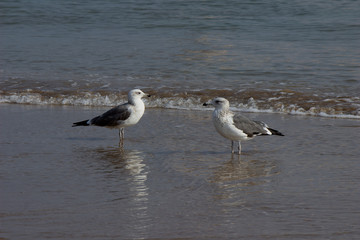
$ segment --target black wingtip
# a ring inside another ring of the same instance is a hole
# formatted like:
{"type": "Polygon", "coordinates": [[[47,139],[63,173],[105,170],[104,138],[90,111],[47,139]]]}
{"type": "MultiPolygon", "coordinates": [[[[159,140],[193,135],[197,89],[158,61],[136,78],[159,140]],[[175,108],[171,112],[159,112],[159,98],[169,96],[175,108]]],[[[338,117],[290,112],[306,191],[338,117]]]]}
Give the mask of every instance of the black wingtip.
{"type": "Polygon", "coordinates": [[[280,132],[279,131],[274,129],[268,128],[268,130],[273,134],[271,135],[285,136],[285,135],[280,132]]]}
{"type": "Polygon", "coordinates": [[[73,123],[72,127],[83,126],[89,126],[88,121],[90,120],[86,120],[82,121],[73,123]]]}

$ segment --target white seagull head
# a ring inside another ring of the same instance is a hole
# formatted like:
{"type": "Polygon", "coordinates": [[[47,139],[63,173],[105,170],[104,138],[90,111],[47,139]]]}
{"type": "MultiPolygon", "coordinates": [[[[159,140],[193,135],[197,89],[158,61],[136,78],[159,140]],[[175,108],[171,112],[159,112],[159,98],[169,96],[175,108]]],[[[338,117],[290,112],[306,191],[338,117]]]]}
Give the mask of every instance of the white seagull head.
{"type": "Polygon", "coordinates": [[[145,93],[139,89],[135,89],[131,90],[128,94],[128,99],[131,100],[140,99],[145,96],[149,97],[151,96],[145,93]]]}
{"type": "Polygon", "coordinates": [[[229,101],[226,99],[221,97],[218,97],[214,98],[210,103],[206,103],[202,104],[205,106],[212,105],[216,108],[214,109],[221,110],[225,110],[229,109],[229,101]]]}

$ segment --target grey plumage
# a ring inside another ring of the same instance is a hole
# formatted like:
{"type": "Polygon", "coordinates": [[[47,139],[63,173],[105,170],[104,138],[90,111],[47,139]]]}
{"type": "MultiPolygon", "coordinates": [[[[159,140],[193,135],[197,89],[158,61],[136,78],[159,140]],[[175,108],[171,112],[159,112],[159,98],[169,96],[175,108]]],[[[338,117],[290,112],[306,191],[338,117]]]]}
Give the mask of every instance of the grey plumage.
{"type": "Polygon", "coordinates": [[[117,106],[100,115],[88,120],[81,121],[73,123],[72,127],[81,126],[95,126],[111,128],[119,128],[119,136],[120,138],[119,145],[123,147],[124,132],[124,128],[126,127],[135,125],[141,118],[143,115],[145,110],[145,106],[141,98],[145,96],[151,96],[144,93],[139,89],[132,89],[128,94],[128,102],[117,106]]]}
{"type": "Polygon", "coordinates": [[[255,135],[269,135],[267,130],[266,129],[267,127],[265,126],[267,125],[262,122],[250,120],[250,119],[246,117],[239,114],[235,114],[233,118],[234,124],[236,128],[241,129],[244,133],[248,135],[248,137],[252,137],[255,135]]]}
{"type": "Polygon", "coordinates": [[[97,126],[116,127],[122,124],[122,122],[129,118],[131,114],[129,106],[128,107],[129,103],[125,103],[125,104],[120,105],[111,109],[99,116],[95,117],[94,118],[90,120],[90,124],[93,125],[97,126]]]}
{"type": "Polygon", "coordinates": [[[204,103],[204,106],[211,105],[215,106],[215,109],[213,113],[213,120],[215,128],[219,134],[226,138],[231,140],[231,148],[234,153],[234,141],[238,142],[238,153],[241,154],[241,141],[248,140],[258,135],[275,135],[284,136],[282,133],[274,129],[268,127],[264,122],[252,120],[242,115],[233,113],[229,108],[229,101],[224,98],[219,97],[214,99],[209,103],[204,103]]]}
{"type": "Polygon", "coordinates": [[[252,120],[246,117],[239,114],[235,114],[233,118],[234,124],[236,128],[241,129],[244,133],[248,135],[248,137],[253,137],[254,135],[275,135],[284,136],[282,133],[274,129],[270,128],[269,128],[267,124],[261,121],[252,120]],[[270,130],[271,134],[269,134],[268,130],[269,132],[270,130]]]}

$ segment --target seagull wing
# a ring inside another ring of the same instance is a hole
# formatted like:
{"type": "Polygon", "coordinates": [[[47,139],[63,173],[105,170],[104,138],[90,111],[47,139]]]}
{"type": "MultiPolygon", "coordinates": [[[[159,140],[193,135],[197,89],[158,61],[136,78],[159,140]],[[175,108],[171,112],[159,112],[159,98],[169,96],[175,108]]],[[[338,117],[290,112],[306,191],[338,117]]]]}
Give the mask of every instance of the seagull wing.
{"type": "Polygon", "coordinates": [[[91,119],[91,123],[92,125],[109,127],[116,126],[120,124],[124,121],[130,117],[132,111],[131,106],[128,102],[124,104],[120,105],[109,110],[101,115],[91,119]]]}
{"type": "Polygon", "coordinates": [[[254,121],[246,117],[239,114],[235,114],[233,118],[233,120],[235,127],[241,130],[250,137],[251,137],[254,135],[269,135],[269,130],[267,130],[267,126],[265,123],[258,121],[254,121]]]}

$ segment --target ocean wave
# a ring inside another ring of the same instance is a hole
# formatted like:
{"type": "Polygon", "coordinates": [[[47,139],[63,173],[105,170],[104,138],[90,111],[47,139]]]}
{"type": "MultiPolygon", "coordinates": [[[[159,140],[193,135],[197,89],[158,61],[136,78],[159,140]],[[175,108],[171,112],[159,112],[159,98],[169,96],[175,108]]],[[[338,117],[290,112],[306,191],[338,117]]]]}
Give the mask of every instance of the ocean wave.
{"type": "MultiPolygon", "coordinates": [[[[273,92],[267,90],[261,91],[257,91],[231,92],[231,90],[209,90],[199,90],[191,92],[174,92],[170,90],[148,90],[153,96],[149,99],[145,99],[146,106],[150,108],[185,109],[186,110],[209,110],[209,108],[203,107],[203,103],[208,101],[215,97],[220,96],[228,98],[231,103],[232,110],[236,111],[251,112],[276,113],[299,115],[304,115],[337,118],[351,118],[360,119],[360,99],[357,97],[320,97],[316,95],[312,96],[294,92],[281,90],[273,92]]],[[[105,106],[112,107],[122,102],[126,101],[126,93],[119,93],[107,91],[97,92],[88,92],[68,91],[60,93],[27,89],[21,92],[0,92],[0,103],[32,104],[43,105],[63,105],[86,106],[105,106]]]]}

